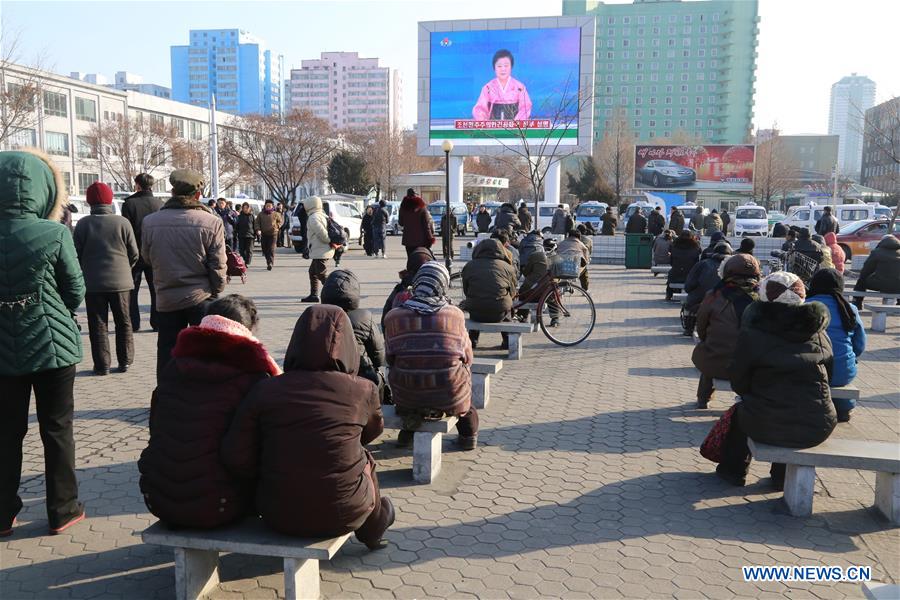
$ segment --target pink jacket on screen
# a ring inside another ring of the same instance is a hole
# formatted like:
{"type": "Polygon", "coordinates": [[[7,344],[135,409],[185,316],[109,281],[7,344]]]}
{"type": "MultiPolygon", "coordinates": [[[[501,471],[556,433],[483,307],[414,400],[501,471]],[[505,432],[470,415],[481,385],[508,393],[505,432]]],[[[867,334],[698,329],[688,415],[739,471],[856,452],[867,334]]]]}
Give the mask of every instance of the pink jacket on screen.
{"type": "Polygon", "coordinates": [[[473,119],[482,121],[491,120],[492,105],[497,104],[518,104],[518,111],[515,117],[516,120],[525,120],[530,118],[532,107],[532,102],[524,85],[514,78],[510,77],[504,89],[498,79],[494,78],[483,87],[478,100],[473,109],[473,119]]]}

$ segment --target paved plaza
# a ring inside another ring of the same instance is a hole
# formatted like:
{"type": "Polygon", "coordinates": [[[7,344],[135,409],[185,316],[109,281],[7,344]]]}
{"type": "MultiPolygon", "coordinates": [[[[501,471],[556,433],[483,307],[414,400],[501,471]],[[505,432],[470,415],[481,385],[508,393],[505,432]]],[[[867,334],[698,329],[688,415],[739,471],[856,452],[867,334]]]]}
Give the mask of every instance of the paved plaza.
{"type": "MultiPolygon", "coordinates": [[[[699,443],[732,399],[720,393],[707,411],[695,410],[696,371],[689,360],[693,341],[680,335],[677,305],[663,301],[663,279],[615,266],[591,266],[591,292],[598,308],[598,323],[591,338],[576,348],[557,348],[539,333],[526,336],[524,360],[507,362],[491,382],[492,402],[482,413],[478,450],[462,454],[454,446],[455,434],[444,437],[444,468],[434,485],[413,485],[410,450],[395,449],[391,430],[373,444],[383,493],[393,499],[398,513],[385,550],[370,553],[353,538],[331,562],[321,562],[323,598],[535,598],[540,597],[591,598],[862,597],[859,583],[747,583],[741,578],[741,565],[871,565],[875,581],[900,583],[900,529],[891,527],[873,508],[874,473],[820,469],[813,516],[799,519],[785,513],[779,496],[768,487],[768,464],[754,463],[745,489],[730,487],[713,475],[714,465],[698,455],[699,443]]],[[[135,335],[137,363],[128,373],[93,378],[89,358],[80,364],[76,385],[75,433],[81,497],[87,505],[88,520],[60,536],[46,536],[42,451],[33,410],[26,444],[22,495],[25,502],[14,536],[0,543],[0,598],[171,598],[174,593],[173,551],[142,544],[139,533],[156,520],[145,509],[138,486],[137,460],[148,439],[147,418],[154,378],[156,335],[145,331],[135,335]]],[[[898,442],[900,430],[900,320],[892,320],[886,333],[871,333],[856,382],[863,397],[850,423],[839,425],[834,436],[898,442]]],[[[277,267],[270,273],[257,253],[245,285],[233,281],[226,291],[252,296],[261,310],[260,338],[280,363],[308,288],[307,263],[290,249],[279,249],[277,267]]],[[[281,560],[231,555],[222,558],[221,583],[212,598],[271,598],[284,594],[281,560]]],[[[354,270],[363,282],[363,306],[379,311],[406,260],[397,238],[389,238],[389,260],[366,258],[358,248],[347,254],[341,266],[354,270]]],[[[476,355],[501,357],[499,335],[484,335],[476,355]]],[[[90,357],[85,324],[85,356],[90,357]]]]}

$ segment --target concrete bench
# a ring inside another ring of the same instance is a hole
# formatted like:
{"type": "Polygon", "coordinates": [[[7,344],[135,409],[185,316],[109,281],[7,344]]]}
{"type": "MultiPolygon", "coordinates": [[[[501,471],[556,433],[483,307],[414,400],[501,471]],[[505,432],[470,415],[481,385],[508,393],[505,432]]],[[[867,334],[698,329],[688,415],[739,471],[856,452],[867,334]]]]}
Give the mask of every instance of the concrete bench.
{"type": "Polygon", "coordinates": [[[476,409],[480,410],[486,408],[490,401],[490,376],[496,374],[502,369],[503,361],[498,359],[480,358],[475,358],[471,366],[472,382],[472,396],[471,400],[476,409]]]}
{"type": "MultiPolygon", "coordinates": [[[[860,398],[860,391],[858,387],[847,385],[849,386],[833,387],[830,388],[832,398],[852,400],[858,401],[860,398]]],[[[722,379],[714,379],[713,383],[715,391],[733,392],[730,381],[722,379]]]]}
{"type": "Polygon", "coordinates": [[[349,538],[350,533],[332,538],[312,539],[287,536],[269,530],[258,517],[252,517],[233,525],[211,530],[170,529],[158,522],[142,532],[143,543],[173,547],[175,556],[175,595],[178,600],[191,600],[203,597],[219,584],[218,557],[220,552],[278,557],[283,559],[285,595],[286,600],[313,599],[318,600],[320,591],[319,570],[319,561],[331,559],[349,538]]]}
{"type": "Polygon", "coordinates": [[[882,304],[887,305],[895,304],[897,300],[900,300],[900,294],[894,293],[889,293],[870,291],[855,291],[852,290],[843,292],[845,297],[851,300],[855,298],[861,298],[882,299],[882,304]]]}
{"type": "MultiPolygon", "coordinates": [[[[442,464],[442,442],[443,434],[449,433],[455,428],[458,421],[458,417],[445,417],[439,420],[425,420],[413,434],[413,479],[418,483],[431,483],[439,474],[442,464]]],[[[391,405],[384,405],[382,409],[386,429],[403,429],[403,418],[396,414],[396,407],[391,405]]]]}
{"type": "Polygon", "coordinates": [[[660,265],[656,266],[652,266],[650,270],[655,276],[662,274],[667,274],[671,269],[671,265],[660,265]]]}
{"type": "Polygon", "coordinates": [[[478,331],[484,333],[506,333],[508,337],[509,352],[508,357],[511,360],[518,360],[522,358],[523,354],[523,341],[521,338],[523,334],[530,333],[535,331],[535,325],[531,323],[508,322],[490,323],[480,323],[467,318],[466,323],[466,329],[472,331],[478,331]]]}
{"type": "Polygon", "coordinates": [[[672,295],[672,297],[674,301],[678,301],[684,303],[689,295],[685,292],[680,292],[672,295]]]}
{"type": "Polygon", "coordinates": [[[900,315],[900,306],[896,305],[884,305],[866,304],[863,306],[873,313],[871,330],[877,332],[885,332],[887,327],[887,319],[888,315],[897,316],[895,315],[900,315]]]}
{"type": "Polygon", "coordinates": [[[784,448],[756,442],[748,438],[748,446],[754,458],[759,461],[786,464],[786,475],[784,485],[784,500],[793,516],[808,516],[812,514],[816,467],[876,471],[875,507],[895,525],[900,524],[900,444],[863,440],[829,439],[818,446],[806,449],[784,448]]]}
{"type": "Polygon", "coordinates": [[[867,600],[897,600],[900,596],[900,585],[896,584],[888,584],[872,581],[867,582],[863,582],[862,585],[864,595],[867,600]]]}
{"type": "Polygon", "coordinates": [[[683,290],[685,284],[683,283],[672,283],[667,285],[667,286],[673,290],[683,290]]]}

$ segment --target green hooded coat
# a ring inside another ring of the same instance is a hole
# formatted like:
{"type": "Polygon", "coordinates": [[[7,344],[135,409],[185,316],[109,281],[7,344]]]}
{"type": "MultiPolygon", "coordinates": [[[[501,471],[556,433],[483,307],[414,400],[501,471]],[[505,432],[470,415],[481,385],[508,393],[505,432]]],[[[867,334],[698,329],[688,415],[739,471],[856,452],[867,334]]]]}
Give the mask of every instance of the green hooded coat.
{"type": "Polygon", "coordinates": [[[57,220],[66,202],[66,191],[58,172],[47,157],[33,151],[0,151],[0,376],[17,376],[79,364],[82,358],[81,336],[72,315],[84,299],[85,285],[70,232],[57,220]]]}

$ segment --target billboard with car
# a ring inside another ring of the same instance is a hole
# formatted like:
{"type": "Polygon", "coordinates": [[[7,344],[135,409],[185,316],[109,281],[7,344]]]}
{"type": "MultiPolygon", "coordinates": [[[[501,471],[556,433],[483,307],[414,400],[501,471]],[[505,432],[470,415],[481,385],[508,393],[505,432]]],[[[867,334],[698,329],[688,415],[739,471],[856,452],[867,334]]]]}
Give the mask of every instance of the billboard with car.
{"type": "Polygon", "coordinates": [[[439,155],[444,140],[452,141],[456,155],[486,155],[502,153],[506,147],[529,145],[533,154],[554,154],[557,147],[589,154],[591,146],[593,77],[595,32],[592,18],[573,17],[433,22],[419,24],[419,88],[420,92],[419,123],[418,154],[439,155]]]}
{"type": "Polygon", "coordinates": [[[640,189],[655,189],[745,191],[752,191],[755,154],[754,145],[636,145],[635,150],[635,168],[634,187],[640,189]]]}

